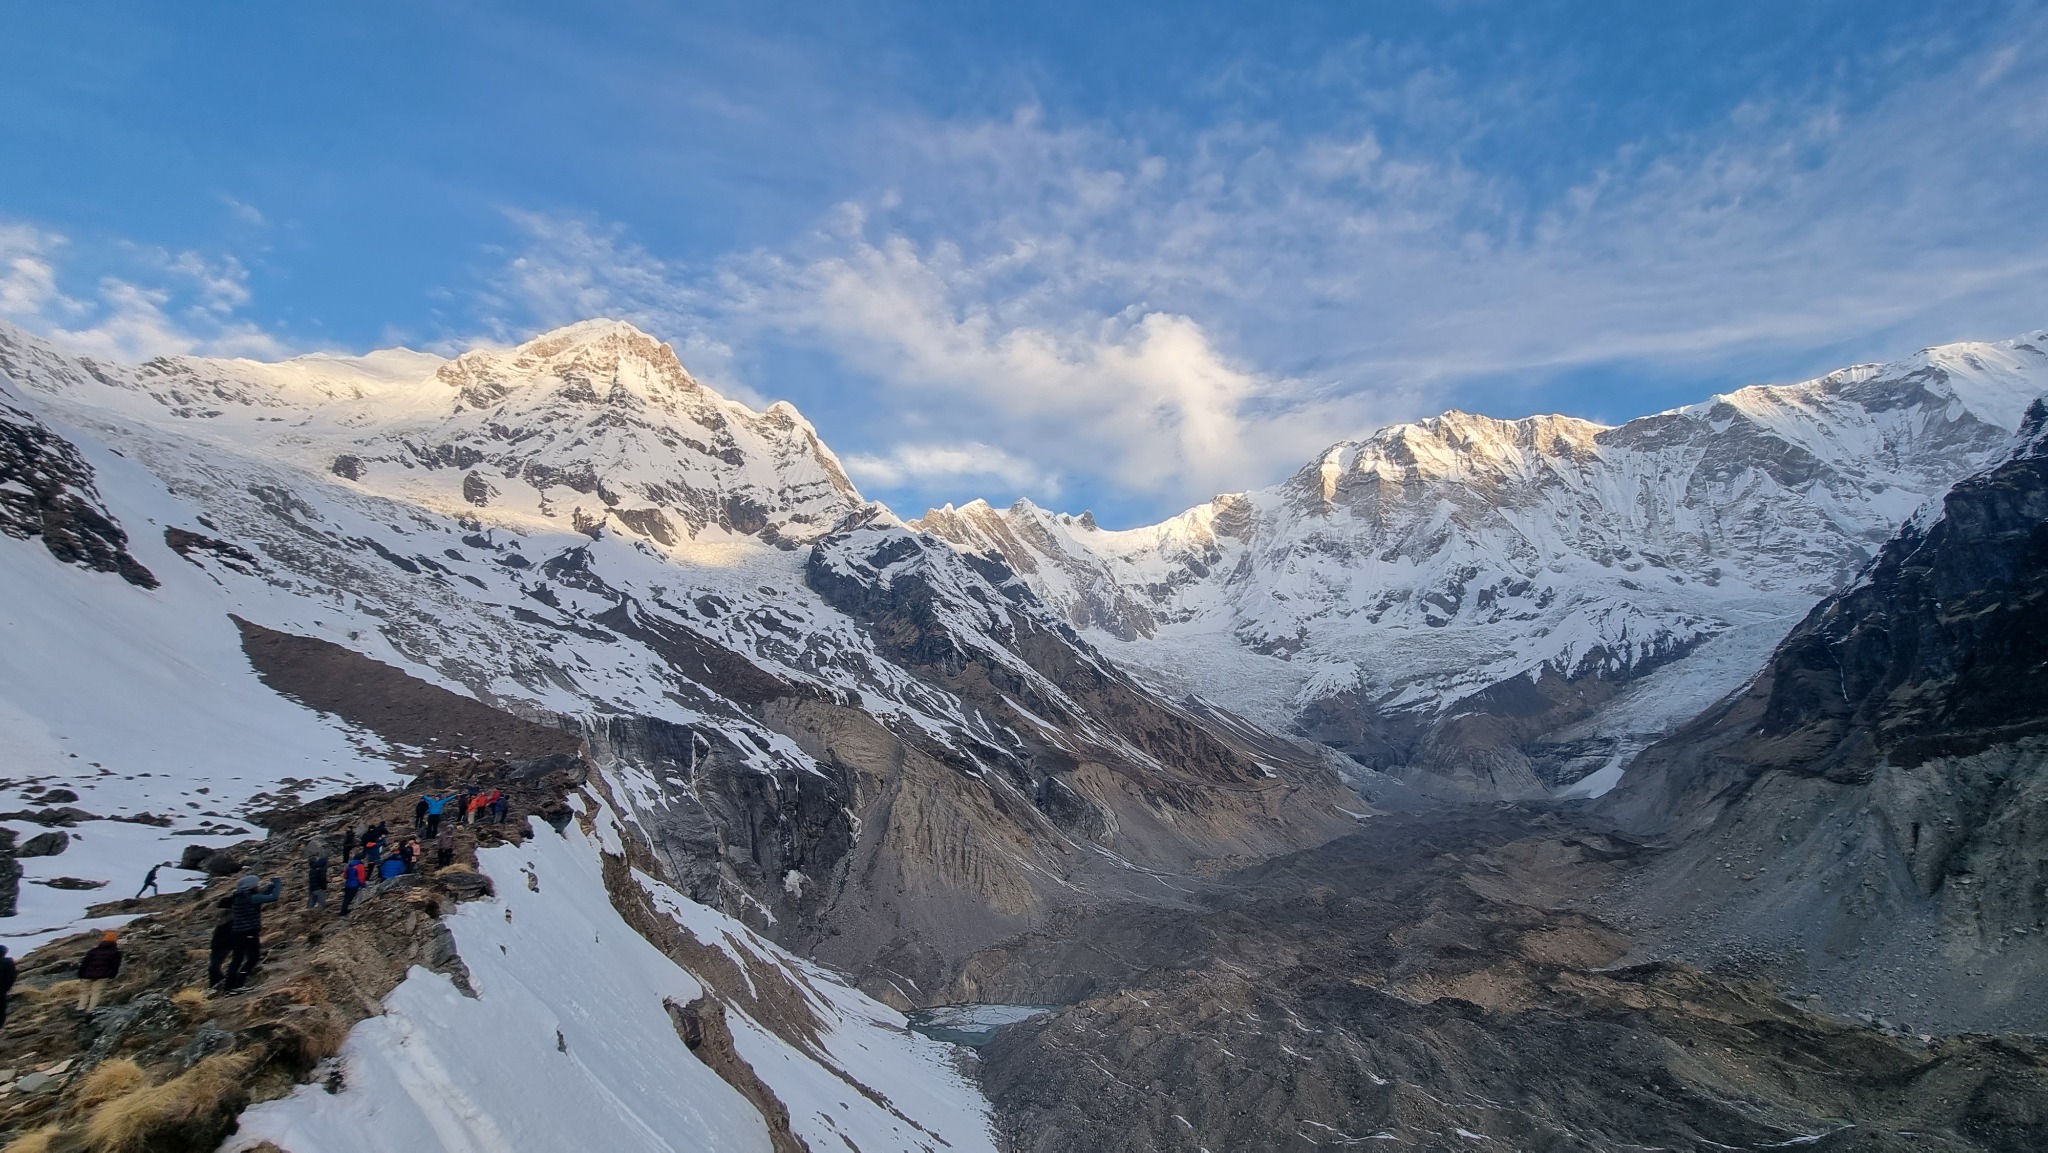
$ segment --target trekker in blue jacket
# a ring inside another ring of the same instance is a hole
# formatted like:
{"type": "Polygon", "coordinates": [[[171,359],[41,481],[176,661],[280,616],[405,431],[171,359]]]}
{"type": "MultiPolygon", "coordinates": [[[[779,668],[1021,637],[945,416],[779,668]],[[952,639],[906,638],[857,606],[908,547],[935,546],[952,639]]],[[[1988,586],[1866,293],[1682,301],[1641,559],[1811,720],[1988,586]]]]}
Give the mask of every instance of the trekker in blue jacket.
{"type": "Polygon", "coordinates": [[[341,916],[346,916],[359,891],[369,880],[368,870],[361,854],[357,853],[351,857],[343,872],[344,890],[344,897],[340,911],[341,916]]]}

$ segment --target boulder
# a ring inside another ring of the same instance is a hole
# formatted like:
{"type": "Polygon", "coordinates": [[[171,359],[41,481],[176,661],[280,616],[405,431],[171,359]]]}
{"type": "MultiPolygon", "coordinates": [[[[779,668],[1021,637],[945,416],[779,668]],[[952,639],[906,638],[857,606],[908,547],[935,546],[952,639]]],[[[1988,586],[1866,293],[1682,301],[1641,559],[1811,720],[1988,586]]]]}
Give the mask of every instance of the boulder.
{"type": "Polygon", "coordinates": [[[466,867],[457,865],[438,871],[434,876],[435,882],[458,901],[480,899],[494,895],[494,887],[489,877],[466,867]]]}
{"type": "Polygon", "coordinates": [[[238,858],[224,851],[201,845],[186,845],[180,858],[179,867],[188,870],[204,871],[215,876],[231,875],[241,870],[241,863],[238,858]]]}
{"type": "Polygon", "coordinates": [[[17,857],[39,857],[60,855],[68,847],[71,835],[62,831],[51,831],[32,836],[16,850],[17,857]]]}

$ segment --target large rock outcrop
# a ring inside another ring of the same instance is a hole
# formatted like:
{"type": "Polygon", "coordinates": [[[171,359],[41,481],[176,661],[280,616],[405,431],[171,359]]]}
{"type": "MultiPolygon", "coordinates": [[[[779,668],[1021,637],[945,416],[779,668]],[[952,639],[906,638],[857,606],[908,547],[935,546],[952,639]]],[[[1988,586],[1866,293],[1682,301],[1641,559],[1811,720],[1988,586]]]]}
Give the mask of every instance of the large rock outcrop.
{"type": "Polygon", "coordinates": [[[1942,503],[1894,537],[1850,588],[1822,603],[1784,640],[1756,680],[1642,756],[1604,807],[1614,820],[1669,839],[1671,856],[1635,885],[1629,907],[1689,950],[1754,959],[1842,1004],[1933,1028],[1947,1026],[2044,1028],[2048,1013],[2036,994],[2048,976],[2048,795],[2048,595],[2048,410],[2036,401],[2010,458],[1956,485],[1942,503]]]}

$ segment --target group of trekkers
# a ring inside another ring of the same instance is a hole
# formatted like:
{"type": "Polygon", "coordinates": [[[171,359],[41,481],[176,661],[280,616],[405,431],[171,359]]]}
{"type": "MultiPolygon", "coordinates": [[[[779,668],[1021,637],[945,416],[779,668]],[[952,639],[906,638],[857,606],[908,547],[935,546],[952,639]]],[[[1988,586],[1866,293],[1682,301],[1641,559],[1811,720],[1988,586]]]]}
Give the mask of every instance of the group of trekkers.
{"type": "Polygon", "coordinates": [[[445,819],[460,823],[478,824],[485,823],[499,824],[507,821],[510,801],[502,789],[486,790],[471,786],[461,791],[444,795],[424,795],[415,804],[413,824],[429,838],[436,837],[445,819]]]}
{"type": "MultiPolygon", "coordinates": [[[[342,872],[343,899],[338,914],[346,917],[361,893],[420,869],[425,852],[423,840],[434,847],[434,868],[445,868],[454,862],[457,824],[505,823],[509,815],[509,799],[501,789],[471,788],[419,797],[414,808],[414,836],[394,839],[386,822],[358,823],[347,831],[342,872]]],[[[262,912],[282,896],[284,879],[273,876],[266,885],[253,873],[238,878],[231,893],[219,902],[221,913],[210,941],[208,989],[229,996],[241,995],[261,962],[262,912]]],[[[81,983],[77,1009],[85,1012],[97,1007],[103,994],[121,970],[119,933],[108,929],[83,958],[77,973],[81,983]]],[[[306,880],[308,909],[325,909],[330,885],[330,859],[327,840],[317,837],[308,847],[306,880]]],[[[12,984],[14,963],[0,946],[0,1026],[4,1026],[6,986],[12,984]]],[[[143,889],[154,889],[157,869],[153,867],[143,889]]]]}
{"type": "MultiPolygon", "coordinates": [[[[502,790],[471,787],[462,790],[418,797],[414,809],[414,836],[394,838],[386,821],[358,822],[347,832],[341,873],[343,896],[338,914],[346,918],[360,895],[420,869],[425,853],[422,838],[433,845],[436,870],[454,863],[457,823],[502,823],[508,819],[509,800],[502,790]]],[[[258,882],[253,875],[240,878],[229,915],[215,928],[209,967],[209,987],[233,996],[241,991],[260,958],[260,904],[276,900],[282,881],[274,877],[266,895],[255,894],[248,912],[244,913],[244,896],[255,892],[258,882]]],[[[325,909],[329,892],[331,860],[324,842],[317,839],[307,850],[307,908],[325,909]]]]}
{"type": "MultiPolygon", "coordinates": [[[[501,789],[471,788],[419,797],[414,807],[414,835],[395,843],[385,822],[356,824],[347,834],[340,915],[347,916],[359,893],[418,870],[424,853],[422,838],[434,845],[436,869],[454,863],[457,824],[502,824],[509,819],[509,799],[501,789]]],[[[208,988],[231,997],[243,993],[261,961],[263,907],[280,900],[284,879],[273,876],[267,886],[253,872],[238,878],[231,893],[218,902],[221,913],[210,942],[208,988]]],[[[123,967],[118,932],[110,929],[84,954],[76,974],[79,980],[78,1011],[95,1010],[123,967]]],[[[316,838],[308,845],[307,908],[324,909],[329,889],[330,859],[325,838],[316,838]]],[[[15,960],[0,945],[0,1029],[6,1024],[8,999],[18,971],[15,960]]],[[[569,819],[569,809],[557,803],[540,812],[560,831],[569,819]]],[[[139,892],[160,893],[156,877],[169,862],[151,867],[139,892]]]]}

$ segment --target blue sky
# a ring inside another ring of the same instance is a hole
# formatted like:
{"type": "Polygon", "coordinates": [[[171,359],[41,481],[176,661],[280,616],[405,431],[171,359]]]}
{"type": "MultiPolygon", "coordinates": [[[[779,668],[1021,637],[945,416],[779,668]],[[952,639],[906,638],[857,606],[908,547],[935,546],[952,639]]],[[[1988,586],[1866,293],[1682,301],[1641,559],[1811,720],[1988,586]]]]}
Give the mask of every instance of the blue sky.
{"type": "Polygon", "coordinates": [[[1955,339],[2007,337],[2048,321],[2048,11],[2012,2],[1697,3],[935,4],[413,3],[331,5],[99,3],[6,6],[0,21],[0,315],[102,355],[251,354],[506,342],[589,315],[624,316],[671,340],[700,377],[743,398],[797,402],[873,494],[910,513],[942,500],[1031,498],[1130,525],[1288,474],[1333,440],[1454,406],[1506,417],[1555,410],[1615,421],[1758,380],[1784,380],[1955,339]]]}

